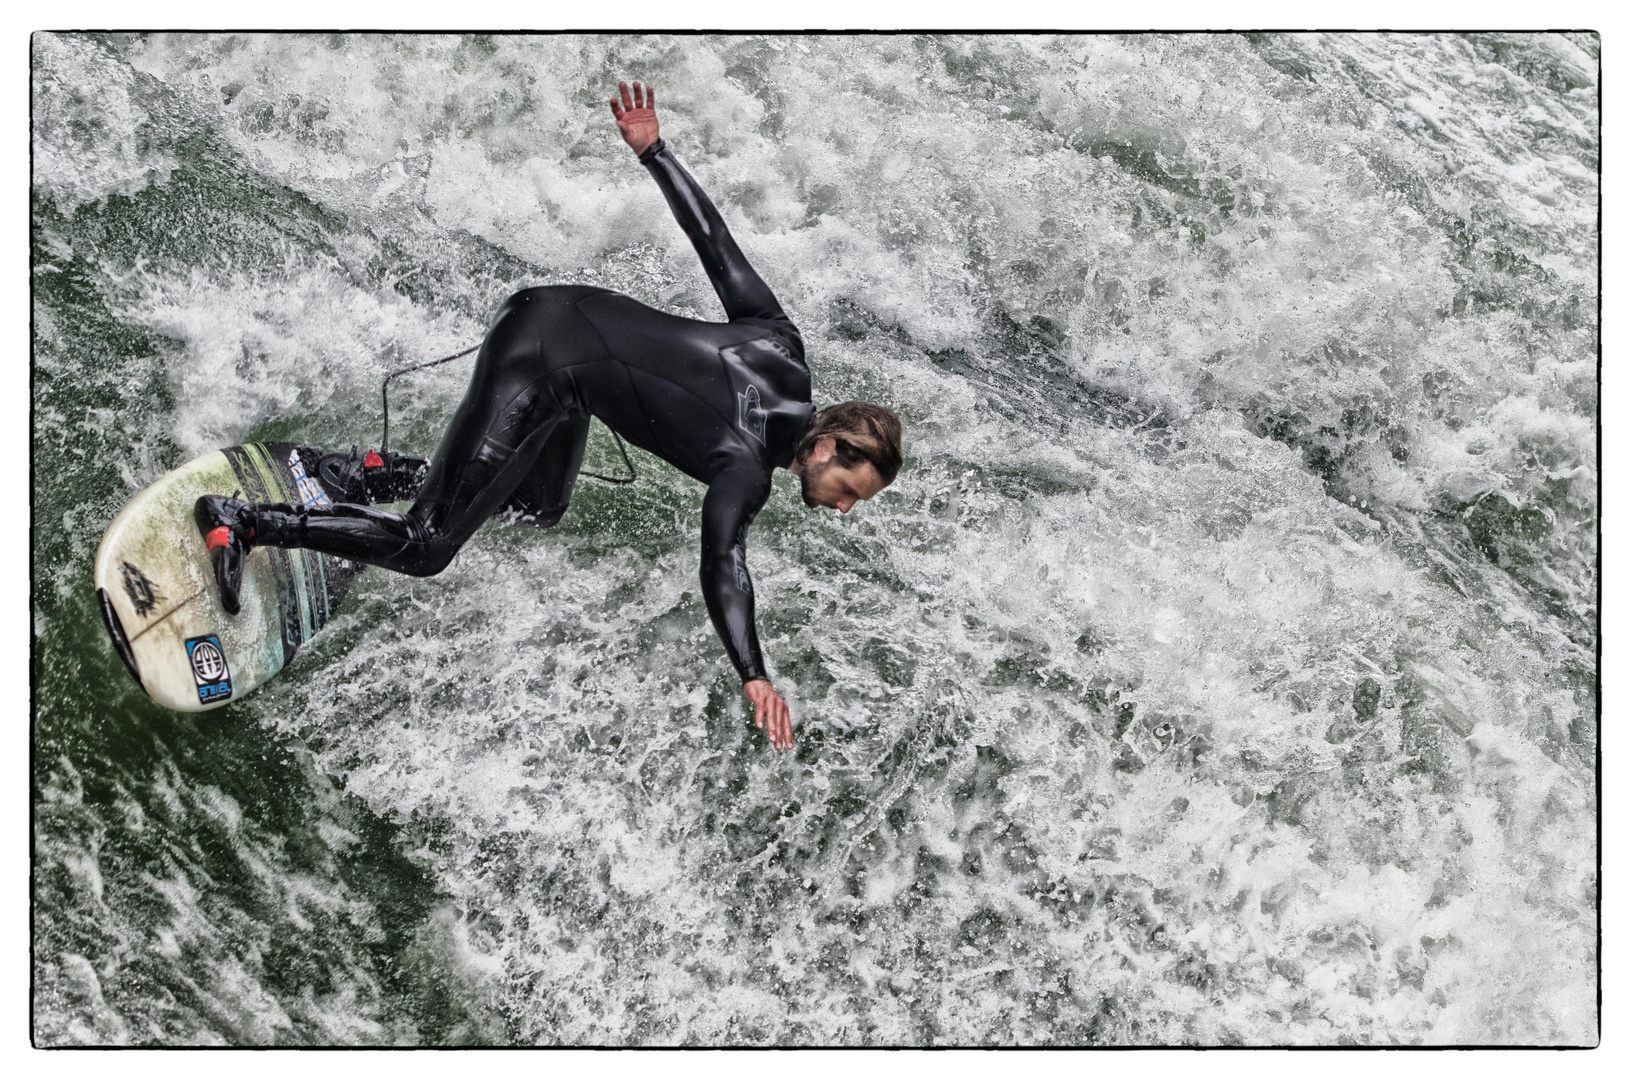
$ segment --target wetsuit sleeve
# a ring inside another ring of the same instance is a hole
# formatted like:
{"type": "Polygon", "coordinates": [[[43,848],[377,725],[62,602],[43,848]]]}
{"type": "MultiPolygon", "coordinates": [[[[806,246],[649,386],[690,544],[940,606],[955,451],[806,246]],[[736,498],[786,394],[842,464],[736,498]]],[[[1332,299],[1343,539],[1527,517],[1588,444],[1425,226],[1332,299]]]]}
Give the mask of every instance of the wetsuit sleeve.
{"type": "Polygon", "coordinates": [[[659,139],[640,154],[640,160],[656,180],[676,219],[691,241],[700,258],[729,319],[750,318],[786,320],[786,316],[771,290],[753,269],[728,231],[717,209],[697,183],[659,139]]]}
{"type": "Polygon", "coordinates": [[[767,498],[771,487],[769,477],[756,468],[723,471],[710,486],[703,502],[701,584],[706,605],[716,630],[743,683],[767,676],[756,635],[753,585],[746,566],[745,533],[752,520],[767,498]]]}

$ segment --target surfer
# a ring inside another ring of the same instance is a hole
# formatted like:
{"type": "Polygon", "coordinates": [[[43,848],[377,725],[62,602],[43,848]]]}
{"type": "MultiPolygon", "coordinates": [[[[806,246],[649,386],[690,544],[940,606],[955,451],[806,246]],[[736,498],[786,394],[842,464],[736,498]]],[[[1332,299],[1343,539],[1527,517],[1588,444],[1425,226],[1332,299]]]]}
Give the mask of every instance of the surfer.
{"type": "MultiPolygon", "coordinates": [[[[212,555],[224,608],[235,614],[244,561],[254,546],[300,547],[421,577],[440,573],[480,525],[505,509],[540,527],[551,527],[564,515],[583,457],[590,417],[708,486],[702,509],[701,584],[707,610],[771,746],[784,750],[793,744],[789,709],[768,678],[755,630],[753,590],[745,559],[745,531],[769,496],[773,468],[787,468],[799,477],[804,503],[845,513],[892,482],[901,466],[901,423],[891,410],[861,401],[814,409],[801,334],[739,249],[714,205],[659,137],[653,89],[620,83],[611,108],[622,137],[655,180],[699,256],[729,320],[718,324],[662,313],[618,292],[579,284],[524,289],[502,304],[480,348],[470,385],[429,465],[411,508],[402,515],[359,504],[252,504],[217,495],[200,498],[195,513],[212,555]]],[[[370,456],[369,464],[389,470],[401,463],[370,456]]]]}

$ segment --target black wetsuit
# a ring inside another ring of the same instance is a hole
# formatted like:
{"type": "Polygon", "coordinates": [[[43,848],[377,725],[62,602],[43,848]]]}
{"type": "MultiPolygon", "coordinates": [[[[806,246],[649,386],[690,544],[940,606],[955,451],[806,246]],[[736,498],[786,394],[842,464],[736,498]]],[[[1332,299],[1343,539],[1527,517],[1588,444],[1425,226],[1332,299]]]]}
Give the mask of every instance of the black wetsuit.
{"type": "Polygon", "coordinates": [[[745,531],[769,496],[773,467],[787,467],[814,414],[800,333],[740,251],[711,201],[659,140],[640,155],[702,260],[730,321],[721,324],[676,317],[612,291],[578,284],[524,289],[504,302],[480,348],[472,382],[432,460],[416,500],[405,516],[347,503],[321,509],[262,504],[253,511],[256,544],[304,547],[418,576],[439,573],[483,522],[508,507],[539,526],[553,526],[565,511],[583,456],[590,416],[709,487],[703,503],[701,583],[709,614],[742,681],[767,677],[755,633],[753,595],[744,552],[745,531]]]}

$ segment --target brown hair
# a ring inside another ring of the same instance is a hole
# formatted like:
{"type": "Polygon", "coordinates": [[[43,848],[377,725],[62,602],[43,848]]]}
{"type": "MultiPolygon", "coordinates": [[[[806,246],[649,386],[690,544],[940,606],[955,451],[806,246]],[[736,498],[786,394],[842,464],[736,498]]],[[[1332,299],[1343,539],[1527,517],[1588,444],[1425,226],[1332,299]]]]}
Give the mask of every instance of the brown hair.
{"type": "Polygon", "coordinates": [[[901,436],[902,428],[898,416],[888,408],[864,402],[848,401],[818,411],[795,450],[795,461],[806,461],[820,436],[834,437],[836,448],[836,459],[841,467],[851,468],[864,461],[872,464],[886,486],[893,481],[902,464],[901,436]]]}

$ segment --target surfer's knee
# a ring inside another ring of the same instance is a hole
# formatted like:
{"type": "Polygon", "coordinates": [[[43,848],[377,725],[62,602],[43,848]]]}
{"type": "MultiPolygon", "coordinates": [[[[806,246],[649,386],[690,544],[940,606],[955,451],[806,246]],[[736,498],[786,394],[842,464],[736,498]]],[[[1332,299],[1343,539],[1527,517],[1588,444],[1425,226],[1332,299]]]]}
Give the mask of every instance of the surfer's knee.
{"type": "Polygon", "coordinates": [[[411,576],[428,577],[439,574],[450,564],[462,545],[440,529],[443,523],[435,513],[431,513],[428,520],[423,516],[425,508],[416,507],[400,519],[405,533],[403,546],[388,564],[391,569],[411,576]]]}
{"type": "Polygon", "coordinates": [[[398,559],[396,569],[411,576],[428,577],[438,575],[451,564],[459,549],[458,545],[437,541],[433,541],[416,549],[411,549],[398,559]]]}
{"type": "Polygon", "coordinates": [[[566,299],[563,294],[571,287],[558,285],[543,285],[526,288],[511,294],[500,307],[499,317],[520,311],[541,306],[548,307],[555,302],[566,299]]]}
{"type": "Polygon", "coordinates": [[[555,527],[560,521],[566,512],[566,505],[533,513],[525,514],[519,519],[519,523],[538,528],[546,529],[555,527]]]}
{"type": "Polygon", "coordinates": [[[530,303],[545,297],[558,290],[560,286],[550,285],[540,285],[522,289],[512,294],[506,302],[507,304],[530,303]]]}

